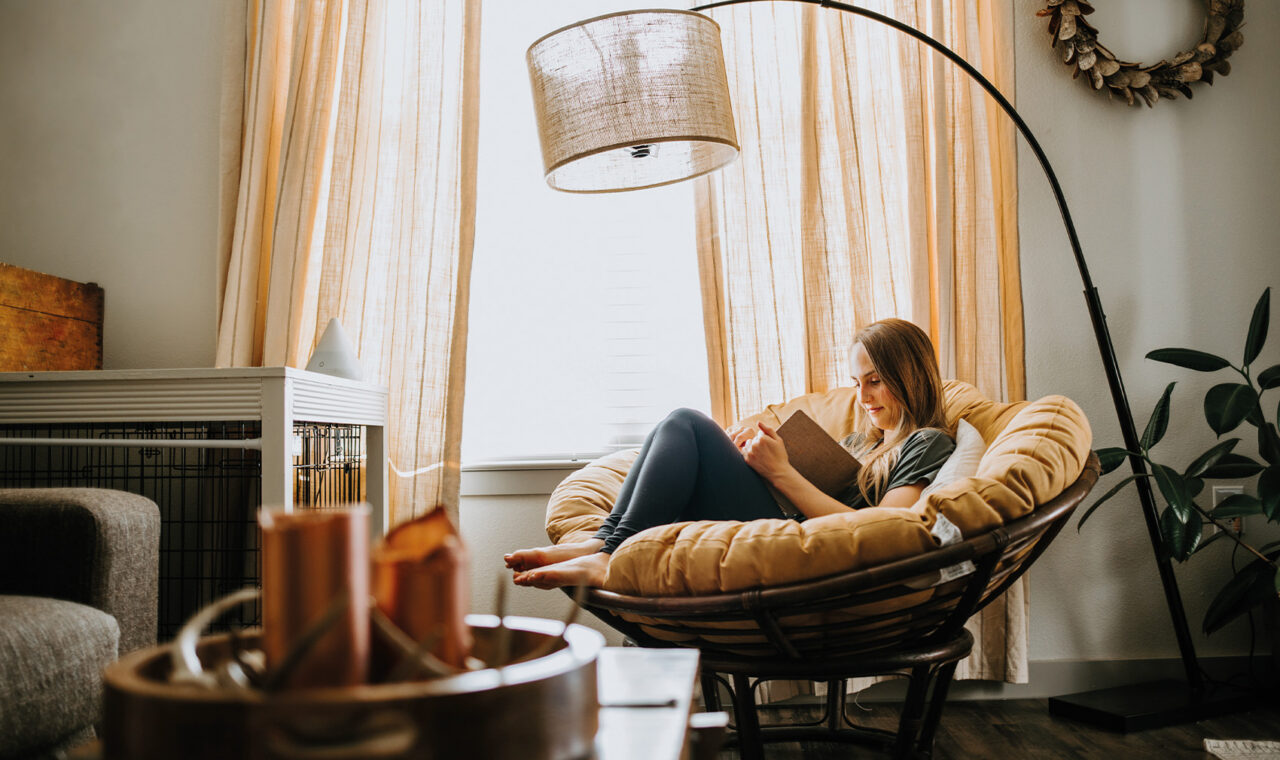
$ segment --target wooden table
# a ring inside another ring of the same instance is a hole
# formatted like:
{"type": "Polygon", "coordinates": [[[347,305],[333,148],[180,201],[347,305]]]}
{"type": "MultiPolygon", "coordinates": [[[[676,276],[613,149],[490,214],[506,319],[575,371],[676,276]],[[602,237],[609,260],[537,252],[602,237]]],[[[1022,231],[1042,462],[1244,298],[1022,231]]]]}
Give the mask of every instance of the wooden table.
{"type": "Polygon", "coordinates": [[[603,650],[598,661],[598,686],[600,706],[600,728],[596,741],[597,757],[601,760],[679,760],[685,750],[689,717],[693,709],[692,698],[698,671],[699,652],[692,649],[650,649],[635,647],[608,647],[603,650]]]}

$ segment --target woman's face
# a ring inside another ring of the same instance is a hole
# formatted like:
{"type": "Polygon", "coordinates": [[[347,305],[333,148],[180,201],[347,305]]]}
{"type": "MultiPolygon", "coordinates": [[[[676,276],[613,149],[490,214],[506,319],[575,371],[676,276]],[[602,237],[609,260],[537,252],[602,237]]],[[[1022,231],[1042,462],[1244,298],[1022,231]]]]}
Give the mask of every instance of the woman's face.
{"type": "Polygon", "coordinates": [[[887,389],[863,345],[859,343],[854,346],[851,356],[853,365],[853,380],[858,392],[858,402],[866,413],[875,427],[882,430],[891,430],[896,428],[901,418],[901,404],[887,389]]]}

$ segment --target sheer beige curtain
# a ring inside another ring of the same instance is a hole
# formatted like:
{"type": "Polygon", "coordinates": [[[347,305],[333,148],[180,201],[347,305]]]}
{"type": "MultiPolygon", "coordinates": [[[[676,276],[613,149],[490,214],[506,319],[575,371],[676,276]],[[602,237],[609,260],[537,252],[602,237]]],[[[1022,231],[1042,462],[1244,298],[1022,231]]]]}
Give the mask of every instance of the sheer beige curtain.
{"type": "MultiPolygon", "coordinates": [[[[890,316],[908,318],[927,329],[938,348],[944,376],[972,382],[991,398],[1020,399],[1024,393],[1021,309],[1016,228],[1015,141],[1008,119],[964,73],[921,44],[886,26],[848,14],[795,3],[759,3],[715,10],[710,14],[720,23],[742,152],[735,164],[698,181],[699,248],[714,414],[723,424],[776,401],[841,385],[850,375],[846,350],[859,326],[890,316]]],[[[980,68],[1005,94],[1012,94],[1012,32],[1006,0],[875,0],[861,4],[909,23],[939,39],[980,68]]],[[[957,676],[1026,681],[1027,599],[1024,581],[970,624],[980,642],[957,676]]]]}
{"type": "Polygon", "coordinates": [[[444,505],[456,519],[467,308],[474,218],[480,0],[236,0],[228,11],[222,142],[223,172],[221,248],[222,296],[216,358],[218,366],[303,366],[329,319],[337,316],[354,342],[367,379],[390,387],[389,446],[392,524],[444,505]]]}

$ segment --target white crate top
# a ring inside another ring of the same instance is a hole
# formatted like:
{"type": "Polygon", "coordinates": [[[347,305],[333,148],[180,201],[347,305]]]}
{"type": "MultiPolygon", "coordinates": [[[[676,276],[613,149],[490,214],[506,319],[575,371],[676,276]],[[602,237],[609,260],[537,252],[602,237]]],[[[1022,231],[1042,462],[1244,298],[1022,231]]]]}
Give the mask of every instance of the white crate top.
{"type": "Polygon", "coordinates": [[[276,419],[381,426],[386,424],[388,391],[387,387],[289,367],[62,371],[58,372],[0,372],[0,423],[215,421],[276,419]]]}

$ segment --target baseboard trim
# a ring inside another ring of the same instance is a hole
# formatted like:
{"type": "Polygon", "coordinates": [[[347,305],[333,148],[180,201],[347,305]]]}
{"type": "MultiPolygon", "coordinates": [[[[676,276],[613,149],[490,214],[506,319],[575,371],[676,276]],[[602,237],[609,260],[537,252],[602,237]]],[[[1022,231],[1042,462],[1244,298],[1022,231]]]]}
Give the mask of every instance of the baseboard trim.
{"type": "MultiPolygon", "coordinates": [[[[1030,677],[1027,684],[1010,684],[992,681],[956,681],[948,694],[950,700],[1040,699],[1148,681],[1183,678],[1182,660],[1176,658],[1163,659],[1078,661],[1074,660],[1035,661],[1029,663],[1030,677]]],[[[1216,678],[1226,680],[1236,676],[1243,683],[1250,673],[1248,657],[1243,656],[1199,658],[1201,667],[1216,678]]],[[[873,685],[855,696],[858,701],[864,703],[899,701],[905,697],[905,679],[894,679],[873,685]]],[[[1254,672],[1259,678],[1268,678],[1269,657],[1262,655],[1253,658],[1254,672]]],[[[782,705],[794,705],[821,702],[821,697],[805,695],[785,700],[782,705]]]]}

